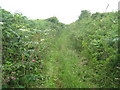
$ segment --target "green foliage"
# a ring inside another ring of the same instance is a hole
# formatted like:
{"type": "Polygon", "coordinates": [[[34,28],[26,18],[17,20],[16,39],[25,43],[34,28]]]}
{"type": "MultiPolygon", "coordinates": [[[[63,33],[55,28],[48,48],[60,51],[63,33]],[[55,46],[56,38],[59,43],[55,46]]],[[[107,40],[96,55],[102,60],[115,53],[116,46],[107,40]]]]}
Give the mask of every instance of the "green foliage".
{"type": "Polygon", "coordinates": [[[56,32],[55,32],[57,28],[61,27],[60,26],[56,26],[52,23],[44,20],[29,20],[24,16],[23,15],[18,13],[12,14],[10,12],[3,10],[5,9],[0,9],[2,13],[2,31],[3,37],[2,35],[3,53],[3,62],[2,60],[3,66],[3,87],[11,88],[16,87],[21,87],[21,88],[37,86],[33,83],[35,82],[39,84],[40,85],[42,84],[41,80],[45,79],[44,78],[42,75],[42,72],[43,64],[42,64],[45,58],[45,56],[47,52],[49,44],[46,42],[50,39],[45,39],[47,38],[51,38],[52,35],[55,36],[56,32]],[[31,86],[32,85],[34,86],[31,86]]]}
{"type": "Polygon", "coordinates": [[[81,13],[80,17],[79,15],[79,20],[83,19],[84,18],[88,18],[92,15],[91,14],[90,12],[86,10],[82,10],[81,13]]]}
{"type": "Polygon", "coordinates": [[[118,12],[101,13],[97,13],[91,14],[88,10],[83,10],[80,15],[79,20],[69,25],[65,25],[59,21],[56,17],[52,17],[44,20],[36,19],[38,20],[31,20],[19,13],[12,14],[4,9],[0,9],[0,12],[2,12],[2,19],[1,23],[2,29],[2,42],[3,48],[2,52],[3,56],[2,55],[3,62],[2,69],[3,73],[2,74],[3,88],[119,88],[119,73],[120,65],[118,57],[120,57],[118,49],[119,38],[118,31],[118,12]]]}
{"type": "Polygon", "coordinates": [[[118,76],[119,69],[120,64],[118,64],[119,60],[118,59],[118,51],[117,53],[118,48],[117,43],[118,45],[118,23],[117,12],[113,12],[109,13],[98,13],[92,14],[92,15],[86,22],[86,19],[82,19],[81,21],[78,21],[70,25],[71,29],[71,30],[75,30],[74,34],[71,35],[72,42],[72,44],[76,50],[79,55],[85,58],[86,58],[86,60],[88,68],[89,68],[93,69],[94,73],[95,74],[93,79],[91,78],[92,81],[100,87],[107,87],[107,88],[111,87],[113,88],[118,87],[119,83],[118,76]]]}
{"type": "Polygon", "coordinates": [[[59,21],[56,17],[52,17],[45,20],[52,22],[53,23],[58,23],[59,21]]]}

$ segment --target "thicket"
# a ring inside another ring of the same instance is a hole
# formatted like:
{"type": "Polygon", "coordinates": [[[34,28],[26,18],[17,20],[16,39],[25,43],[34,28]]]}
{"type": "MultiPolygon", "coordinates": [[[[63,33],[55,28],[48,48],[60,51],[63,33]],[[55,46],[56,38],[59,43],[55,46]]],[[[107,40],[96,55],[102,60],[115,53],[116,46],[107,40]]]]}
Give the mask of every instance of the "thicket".
{"type": "Polygon", "coordinates": [[[43,67],[42,62],[43,62],[45,58],[45,54],[47,53],[48,48],[50,45],[49,41],[57,34],[56,31],[58,31],[62,28],[64,28],[64,24],[60,23],[57,23],[57,26],[55,23],[43,20],[28,20],[27,17],[26,17],[19,13],[12,14],[9,12],[3,9],[0,9],[0,11],[2,14],[1,27],[2,25],[2,47],[3,45],[2,54],[2,74],[3,78],[2,79],[3,83],[3,87],[8,87],[6,88],[15,87],[22,88],[26,87],[30,87],[34,86],[34,81],[40,85],[42,84],[42,81],[44,78],[41,73],[42,73],[43,67]]]}
{"type": "Polygon", "coordinates": [[[90,72],[88,76],[94,75],[91,77],[91,81],[98,85],[100,87],[108,87],[106,88],[113,87],[119,87],[119,73],[120,75],[119,68],[120,70],[119,56],[118,49],[119,51],[118,44],[119,37],[118,30],[118,12],[100,13],[91,14],[88,12],[84,11],[83,10],[84,14],[81,14],[82,17],[76,22],[72,24],[71,23],[70,29],[75,31],[71,33],[71,38],[73,42],[72,43],[75,50],[76,48],[76,52],[81,56],[84,57],[83,60],[83,61],[87,62],[84,64],[87,65],[88,69],[92,69],[94,73],[90,72]],[[85,17],[84,15],[85,14],[85,17]]]}
{"type": "Polygon", "coordinates": [[[100,87],[111,88],[118,88],[119,86],[120,65],[119,60],[120,54],[118,53],[119,49],[118,40],[119,42],[118,25],[119,16],[118,12],[100,13],[96,13],[92,14],[86,10],[82,11],[79,20],[69,25],[64,24],[59,22],[59,21],[56,17],[52,17],[45,20],[31,20],[19,13],[12,14],[4,9],[0,9],[2,16],[0,23],[2,28],[2,78],[3,88],[29,88],[38,87],[36,88],[45,87],[69,88],[71,87],[76,88],[74,87],[81,88],[93,88],[97,87],[102,88],[100,87]]]}

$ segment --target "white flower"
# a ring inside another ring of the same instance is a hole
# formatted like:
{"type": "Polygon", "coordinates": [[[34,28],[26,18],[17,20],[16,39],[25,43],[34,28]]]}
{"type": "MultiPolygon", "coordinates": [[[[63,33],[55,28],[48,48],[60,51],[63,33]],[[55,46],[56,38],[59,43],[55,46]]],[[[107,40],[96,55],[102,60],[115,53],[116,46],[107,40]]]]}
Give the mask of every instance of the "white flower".
{"type": "Polygon", "coordinates": [[[22,28],[25,28],[25,26],[22,26],[22,28]]]}
{"type": "Polygon", "coordinates": [[[26,31],[31,32],[29,30],[25,29],[18,29],[22,31],[26,31]]]}
{"type": "Polygon", "coordinates": [[[3,25],[3,22],[0,22],[1,25],[3,25]]]}
{"type": "Polygon", "coordinates": [[[44,39],[41,39],[41,41],[44,41],[44,39]]]}
{"type": "Polygon", "coordinates": [[[50,33],[45,33],[45,35],[48,35],[50,33]]]}
{"type": "Polygon", "coordinates": [[[39,42],[34,42],[34,44],[39,44],[39,42]]]}
{"type": "Polygon", "coordinates": [[[25,38],[28,38],[28,36],[25,36],[25,38]]]}

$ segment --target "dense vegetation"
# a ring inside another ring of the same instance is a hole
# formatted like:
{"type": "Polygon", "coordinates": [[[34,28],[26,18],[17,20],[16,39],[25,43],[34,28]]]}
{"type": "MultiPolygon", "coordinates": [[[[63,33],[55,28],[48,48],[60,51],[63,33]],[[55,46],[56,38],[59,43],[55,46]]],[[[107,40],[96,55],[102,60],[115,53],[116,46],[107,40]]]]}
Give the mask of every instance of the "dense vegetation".
{"type": "Polygon", "coordinates": [[[118,42],[119,38],[118,33],[118,12],[101,13],[97,13],[91,14],[88,10],[83,10],[77,21],[71,24],[67,25],[60,23],[56,17],[52,17],[45,20],[31,20],[19,13],[12,14],[4,9],[0,9],[0,14],[1,12],[2,16],[0,23],[2,29],[2,78],[3,88],[104,88],[119,88],[119,81],[120,65],[118,57],[120,56],[118,52],[118,42]]]}

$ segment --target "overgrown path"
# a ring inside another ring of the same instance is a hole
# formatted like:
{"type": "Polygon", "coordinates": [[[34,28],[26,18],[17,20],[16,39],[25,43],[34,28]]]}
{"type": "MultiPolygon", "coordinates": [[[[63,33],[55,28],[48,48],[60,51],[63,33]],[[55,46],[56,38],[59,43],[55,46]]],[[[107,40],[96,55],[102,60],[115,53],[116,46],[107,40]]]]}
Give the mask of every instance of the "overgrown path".
{"type": "Polygon", "coordinates": [[[48,78],[45,83],[45,87],[49,87],[53,88],[57,87],[61,88],[65,87],[63,88],[74,88],[72,87],[77,88],[77,87],[79,88],[94,87],[94,85],[90,82],[89,81],[89,80],[87,76],[90,70],[88,72],[86,66],[83,66],[83,62],[81,58],[83,57],[78,57],[78,55],[75,50],[71,49],[72,45],[71,44],[72,41],[70,41],[69,36],[67,31],[63,32],[65,33],[62,33],[60,37],[55,41],[54,46],[53,45],[47,57],[46,68],[47,68],[46,73],[46,74],[48,78]]]}

